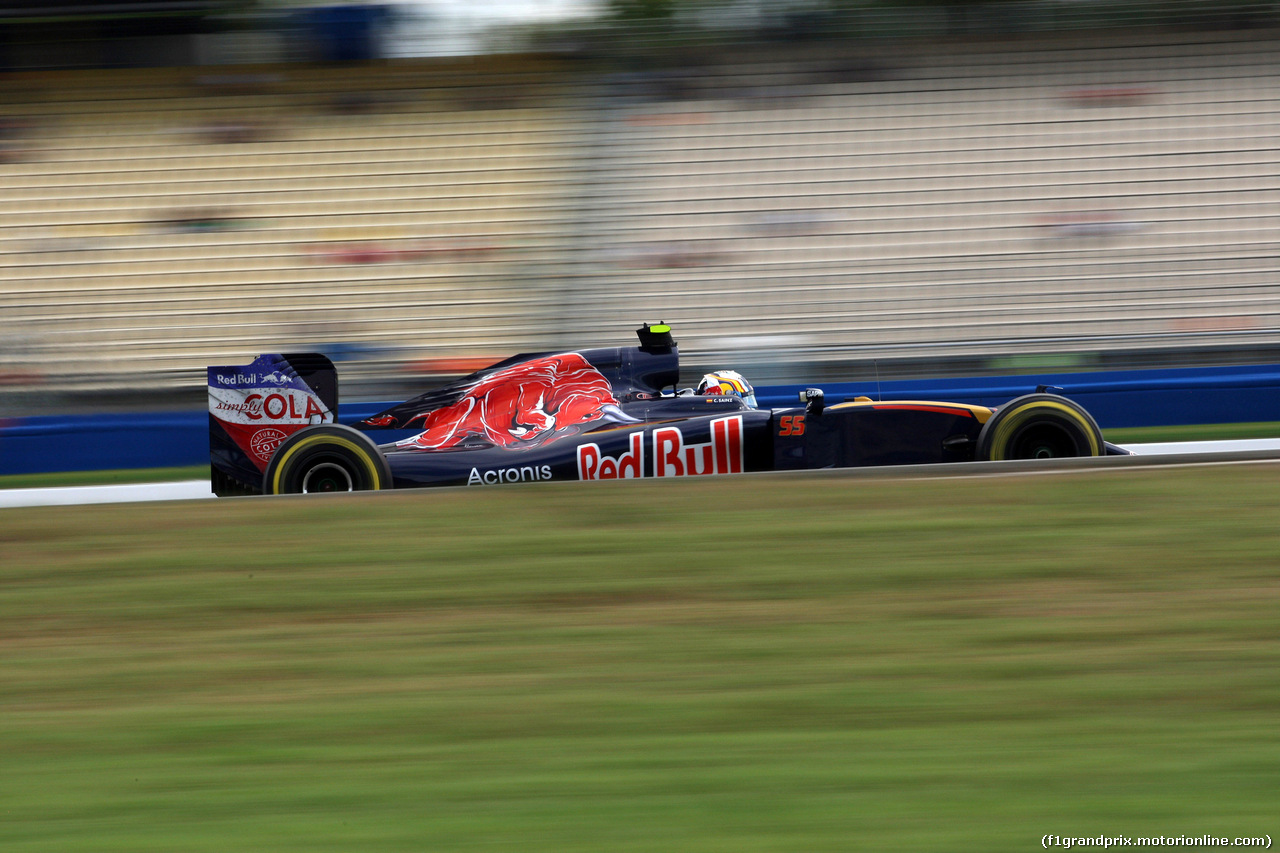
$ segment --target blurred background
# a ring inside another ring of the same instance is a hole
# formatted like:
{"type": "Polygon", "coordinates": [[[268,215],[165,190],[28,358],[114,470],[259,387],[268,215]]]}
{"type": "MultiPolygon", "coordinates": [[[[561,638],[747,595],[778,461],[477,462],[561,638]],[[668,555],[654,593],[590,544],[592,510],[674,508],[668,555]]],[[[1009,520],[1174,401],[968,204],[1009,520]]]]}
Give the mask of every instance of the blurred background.
{"type": "Polygon", "coordinates": [[[391,399],[425,389],[520,351],[628,344],[641,321],[672,323],[690,373],[732,366],[757,384],[1158,367],[1280,362],[1280,2],[1032,0],[978,3],[940,0],[432,0],[332,5],[255,0],[2,0],[0,21],[0,415],[203,406],[205,366],[246,362],[259,352],[320,350],[340,362],[344,400],[391,399]]]}

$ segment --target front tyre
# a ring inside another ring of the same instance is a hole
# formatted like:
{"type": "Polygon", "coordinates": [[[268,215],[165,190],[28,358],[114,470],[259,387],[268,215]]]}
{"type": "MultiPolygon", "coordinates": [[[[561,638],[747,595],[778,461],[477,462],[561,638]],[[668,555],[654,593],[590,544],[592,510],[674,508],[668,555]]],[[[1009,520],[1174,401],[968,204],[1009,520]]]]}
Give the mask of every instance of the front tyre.
{"type": "Polygon", "coordinates": [[[981,460],[1042,459],[1105,455],[1106,450],[1101,431],[1092,417],[1082,406],[1067,398],[1050,394],[1029,394],[1015,399],[998,408],[980,431],[975,458],[981,460]]]}
{"type": "Polygon", "coordinates": [[[358,430],[342,425],[327,424],[308,427],[292,435],[278,447],[264,473],[263,494],[295,494],[325,492],[345,492],[388,489],[393,485],[388,462],[374,442],[358,430]]]}

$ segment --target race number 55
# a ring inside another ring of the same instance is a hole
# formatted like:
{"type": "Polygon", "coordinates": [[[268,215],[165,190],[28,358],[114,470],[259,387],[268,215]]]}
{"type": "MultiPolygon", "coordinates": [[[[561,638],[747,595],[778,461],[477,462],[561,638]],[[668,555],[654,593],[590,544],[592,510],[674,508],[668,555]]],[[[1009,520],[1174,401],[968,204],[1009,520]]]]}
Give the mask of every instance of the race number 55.
{"type": "Polygon", "coordinates": [[[784,415],[779,417],[779,436],[802,436],[805,431],[805,415],[784,415]]]}

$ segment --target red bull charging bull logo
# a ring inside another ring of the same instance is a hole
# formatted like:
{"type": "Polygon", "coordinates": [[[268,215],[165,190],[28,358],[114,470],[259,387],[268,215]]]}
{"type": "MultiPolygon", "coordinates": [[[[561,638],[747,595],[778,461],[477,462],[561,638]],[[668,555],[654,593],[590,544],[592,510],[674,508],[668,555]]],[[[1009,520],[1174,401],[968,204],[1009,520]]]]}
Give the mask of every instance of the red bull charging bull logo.
{"type": "Polygon", "coordinates": [[[607,379],[578,353],[562,353],[520,363],[496,372],[479,380],[456,402],[423,415],[423,433],[399,443],[399,447],[434,450],[456,447],[474,437],[496,446],[516,450],[543,446],[564,437],[582,432],[588,425],[607,422],[633,422],[637,420],[622,413],[607,379]]]}

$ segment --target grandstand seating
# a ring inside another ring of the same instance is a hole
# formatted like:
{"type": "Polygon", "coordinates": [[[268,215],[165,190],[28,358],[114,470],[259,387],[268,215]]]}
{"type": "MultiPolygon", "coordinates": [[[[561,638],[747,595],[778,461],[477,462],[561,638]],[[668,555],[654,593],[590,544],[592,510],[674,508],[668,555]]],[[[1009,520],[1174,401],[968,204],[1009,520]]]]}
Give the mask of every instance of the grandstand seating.
{"type": "Polygon", "coordinates": [[[661,318],[676,325],[688,358],[732,357],[746,335],[772,337],[783,360],[1074,353],[1111,348],[1196,347],[1223,339],[1280,344],[1279,80],[1274,36],[1232,32],[862,45],[871,74],[820,74],[838,57],[782,50],[691,70],[678,99],[656,99],[632,79],[599,81],[538,61],[499,57],[457,66],[409,61],[332,68],[304,66],[23,73],[0,82],[0,110],[16,122],[0,172],[0,377],[40,372],[63,387],[199,384],[204,365],[244,360],[259,352],[325,345],[363,353],[370,374],[437,356],[498,356],[553,343],[599,344],[625,340],[638,321],[661,318]]]}
{"type": "MultiPolygon", "coordinates": [[[[517,327],[506,318],[530,293],[510,275],[546,244],[564,178],[563,120],[554,105],[472,102],[474,86],[502,84],[502,69],[469,78],[403,63],[397,70],[291,67],[222,75],[250,85],[203,88],[200,69],[26,75],[9,83],[10,111],[25,118],[27,156],[0,166],[0,300],[8,319],[9,367],[26,375],[36,366],[53,379],[79,383],[192,382],[205,364],[238,359],[263,349],[339,345],[386,353],[391,361],[433,350],[503,352],[517,327]],[[334,101],[345,93],[359,97],[354,113],[334,101]],[[40,96],[18,104],[14,95],[34,85],[40,96]]],[[[514,74],[515,95],[539,96],[537,67],[514,74]]]]}
{"type": "Polygon", "coordinates": [[[728,261],[682,270],[623,270],[582,326],[679,300],[666,318],[707,338],[756,330],[785,335],[822,351],[898,357],[927,346],[942,355],[1088,351],[1113,347],[1203,346],[1223,336],[1274,343],[1277,333],[1276,249],[1280,244],[1276,135],[1280,79],[1270,58],[1275,43],[1232,32],[1150,43],[1055,40],[921,49],[881,57],[885,71],[874,80],[796,86],[796,69],[759,63],[709,82],[694,101],[629,106],[630,123],[614,123],[604,155],[617,178],[597,195],[616,216],[595,218],[599,237],[711,247],[728,261]],[[725,92],[734,92],[736,109],[723,107],[725,92]],[[655,120],[663,112],[689,117],[655,120]]]}

